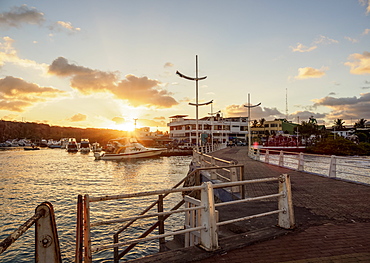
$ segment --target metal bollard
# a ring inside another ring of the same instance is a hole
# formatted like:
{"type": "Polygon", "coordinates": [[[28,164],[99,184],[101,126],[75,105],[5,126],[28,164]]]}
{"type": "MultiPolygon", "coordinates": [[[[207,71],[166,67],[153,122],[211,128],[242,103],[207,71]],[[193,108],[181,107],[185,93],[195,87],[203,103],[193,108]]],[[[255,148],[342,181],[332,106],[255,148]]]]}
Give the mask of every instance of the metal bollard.
{"type": "Polygon", "coordinates": [[[44,263],[54,262],[57,263],[62,262],[61,257],[58,237],[53,208],[52,204],[48,202],[44,202],[37,207],[35,213],[37,213],[44,209],[43,216],[39,218],[36,222],[35,227],[35,262],[44,263]]]}

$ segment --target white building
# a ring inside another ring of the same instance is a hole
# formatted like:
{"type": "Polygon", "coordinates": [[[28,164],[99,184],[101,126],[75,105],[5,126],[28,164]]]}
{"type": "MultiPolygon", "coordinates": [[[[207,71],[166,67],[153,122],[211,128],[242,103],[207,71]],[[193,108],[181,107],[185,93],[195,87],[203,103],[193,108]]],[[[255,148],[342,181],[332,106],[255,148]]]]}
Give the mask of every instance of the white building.
{"type": "MultiPolygon", "coordinates": [[[[220,114],[216,114],[216,116],[206,117],[198,120],[198,132],[200,137],[199,142],[204,144],[206,142],[211,143],[212,141],[215,143],[225,143],[231,140],[238,141],[246,141],[248,130],[248,117],[237,117],[223,118],[220,114]]],[[[176,115],[170,117],[170,123],[166,124],[170,127],[170,139],[179,143],[189,143],[195,146],[196,142],[196,119],[187,119],[187,115],[176,115]]]]}

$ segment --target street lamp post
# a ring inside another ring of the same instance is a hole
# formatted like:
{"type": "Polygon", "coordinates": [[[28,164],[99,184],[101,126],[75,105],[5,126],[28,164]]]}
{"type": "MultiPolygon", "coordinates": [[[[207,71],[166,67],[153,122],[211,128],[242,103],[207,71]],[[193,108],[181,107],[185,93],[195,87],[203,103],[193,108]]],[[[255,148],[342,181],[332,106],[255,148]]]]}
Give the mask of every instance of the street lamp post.
{"type": "MultiPolygon", "coordinates": [[[[198,77],[198,57],[196,54],[196,76],[195,78],[191,77],[189,77],[180,73],[179,71],[176,71],[176,75],[177,74],[181,77],[186,79],[195,81],[196,83],[196,103],[189,103],[189,105],[196,106],[196,146],[198,151],[199,141],[199,131],[198,118],[199,120],[198,111],[198,107],[200,106],[207,105],[213,102],[213,100],[209,102],[200,104],[198,102],[198,82],[199,80],[203,80],[207,78],[207,76],[202,77],[198,77]]],[[[190,133],[191,135],[191,130],[190,133]]]]}
{"type": "Polygon", "coordinates": [[[256,107],[262,104],[260,103],[259,103],[255,105],[251,105],[250,102],[250,95],[248,92],[248,105],[245,105],[243,106],[248,108],[248,152],[250,151],[251,147],[251,137],[250,120],[250,109],[254,107],[256,107]]]}

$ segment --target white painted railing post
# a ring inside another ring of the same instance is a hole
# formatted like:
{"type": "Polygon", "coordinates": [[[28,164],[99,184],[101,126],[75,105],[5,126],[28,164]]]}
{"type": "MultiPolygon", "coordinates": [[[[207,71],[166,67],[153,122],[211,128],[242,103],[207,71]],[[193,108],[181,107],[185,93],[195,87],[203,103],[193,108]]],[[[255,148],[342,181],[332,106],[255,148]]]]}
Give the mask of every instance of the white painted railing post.
{"type": "Polygon", "coordinates": [[[304,156],[302,152],[300,154],[299,152],[298,159],[298,171],[304,171],[304,156]]]}
{"type": "Polygon", "coordinates": [[[265,163],[267,163],[268,165],[269,161],[269,156],[270,158],[269,154],[269,150],[267,149],[266,148],[265,159],[265,163]]]}
{"type": "MultiPolygon", "coordinates": [[[[234,168],[230,168],[230,176],[231,182],[235,182],[238,181],[237,172],[236,167],[232,167],[234,168]]],[[[232,192],[239,192],[239,188],[241,187],[238,186],[233,186],[232,188],[232,192]]]]}
{"type": "Polygon", "coordinates": [[[284,155],[283,151],[280,151],[279,160],[279,166],[283,167],[284,165],[284,155]]]}
{"type": "Polygon", "coordinates": [[[201,191],[201,206],[204,206],[205,208],[200,210],[201,214],[201,226],[205,226],[205,229],[200,230],[200,246],[208,251],[213,251],[218,249],[218,240],[216,220],[216,216],[214,198],[213,188],[211,182],[207,182],[203,183],[204,188],[201,191]]]}
{"type": "Polygon", "coordinates": [[[331,158],[329,170],[329,177],[334,178],[336,177],[336,156],[334,155],[332,155],[331,158]]]}
{"type": "Polygon", "coordinates": [[[260,161],[260,150],[258,147],[257,152],[256,160],[260,161]]]}
{"type": "Polygon", "coordinates": [[[279,197],[279,210],[283,210],[283,211],[279,213],[278,226],[286,229],[290,229],[294,228],[295,224],[294,212],[293,207],[291,189],[290,177],[286,174],[284,174],[280,176],[279,185],[279,193],[284,195],[279,197]]]}

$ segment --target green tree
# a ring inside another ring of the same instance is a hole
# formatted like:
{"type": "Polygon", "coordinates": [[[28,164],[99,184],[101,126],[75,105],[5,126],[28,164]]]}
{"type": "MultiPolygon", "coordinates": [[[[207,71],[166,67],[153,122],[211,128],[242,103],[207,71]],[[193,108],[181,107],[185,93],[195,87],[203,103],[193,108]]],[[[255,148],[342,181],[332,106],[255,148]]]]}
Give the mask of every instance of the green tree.
{"type": "Polygon", "coordinates": [[[316,137],[320,133],[318,127],[318,125],[313,122],[309,121],[308,122],[304,121],[302,121],[301,125],[296,126],[294,129],[296,133],[300,136],[306,141],[306,145],[311,145],[312,143],[312,141],[308,139],[313,135],[316,137]]]}

